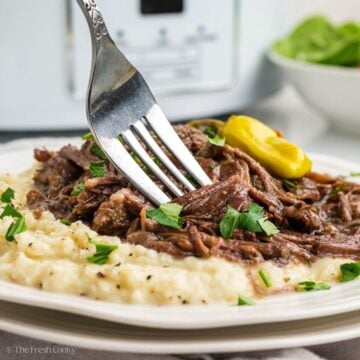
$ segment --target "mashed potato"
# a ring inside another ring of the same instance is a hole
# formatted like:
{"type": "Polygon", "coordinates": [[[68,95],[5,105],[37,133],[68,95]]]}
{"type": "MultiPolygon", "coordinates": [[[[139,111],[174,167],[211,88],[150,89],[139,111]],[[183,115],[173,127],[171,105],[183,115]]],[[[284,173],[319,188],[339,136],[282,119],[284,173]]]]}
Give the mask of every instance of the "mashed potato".
{"type": "Polygon", "coordinates": [[[5,236],[7,229],[13,220],[9,216],[0,220],[0,278],[23,285],[40,288],[46,291],[80,295],[108,301],[138,304],[179,304],[236,303],[239,294],[256,298],[276,292],[293,290],[296,284],[305,280],[332,282],[338,280],[340,264],[350,260],[342,259],[323,258],[312,264],[290,264],[284,267],[280,267],[271,262],[266,262],[260,265],[252,266],[229,262],[219,258],[200,259],[193,257],[178,259],[166,254],[147,249],[141,246],[124,243],[117,237],[103,236],[99,235],[81,222],[76,222],[69,226],[63,224],[48,212],[43,213],[40,219],[35,219],[31,211],[24,209],[27,192],[31,186],[33,168],[25,173],[18,176],[7,174],[0,176],[0,194],[8,187],[14,188],[16,197],[14,204],[26,217],[27,231],[17,235],[13,242],[6,241],[5,236]],[[95,246],[89,242],[88,236],[92,238],[95,242],[119,246],[111,255],[105,265],[90,264],[86,258],[95,253],[95,246]],[[272,288],[266,288],[258,273],[261,267],[272,281],[272,288]]]}

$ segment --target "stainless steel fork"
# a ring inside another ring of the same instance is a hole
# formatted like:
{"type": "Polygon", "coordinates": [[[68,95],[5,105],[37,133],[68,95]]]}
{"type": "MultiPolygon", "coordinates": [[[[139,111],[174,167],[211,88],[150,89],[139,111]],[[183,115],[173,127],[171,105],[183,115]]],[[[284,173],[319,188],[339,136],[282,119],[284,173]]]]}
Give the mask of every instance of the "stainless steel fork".
{"type": "Polygon", "coordinates": [[[87,96],[87,117],[90,128],[97,142],[114,166],[145,196],[156,205],[170,201],[170,197],[155,184],[145,173],[119,140],[119,134],[131,149],[141,160],[146,167],[159,179],[174,196],[180,196],[184,193],[179,188],[160,168],[138,140],[139,137],[146,146],[162,164],[189,192],[195,189],[193,185],[173,163],[156,142],[148,129],[152,130],[158,138],[183,166],[193,179],[202,186],[212,183],[209,178],[175,132],[157,103],[151,91],[142,76],[120,51],[111,38],[95,0],[77,0],[87,20],[90,29],[92,45],[92,64],[87,96]]]}

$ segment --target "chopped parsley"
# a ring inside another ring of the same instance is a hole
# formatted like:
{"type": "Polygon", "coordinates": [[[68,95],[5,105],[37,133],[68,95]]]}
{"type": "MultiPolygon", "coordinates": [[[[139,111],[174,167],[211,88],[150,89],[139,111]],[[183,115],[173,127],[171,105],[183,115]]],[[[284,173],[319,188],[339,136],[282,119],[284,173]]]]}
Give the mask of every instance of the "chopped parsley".
{"type": "Polygon", "coordinates": [[[84,140],[87,140],[93,137],[92,133],[90,132],[87,133],[81,136],[83,137],[80,137],[84,140]]]}
{"type": "Polygon", "coordinates": [[[153,156],[151,158],[158,167],[161,167],[162,163],[161,162],[157,157],[153,156]]]}
{"type": "Polygon", "coordinates": [[[231,237],[236,227],[237,227],[238,221],[239,212],[237,211],[229,205],[228,204],[227,210],[225,215],[222,219],[219,226],[220,226],[220,232],[223,238],[228,239],[231,237]]]}
{"type": "Polygon", "coordinates": [[[297,189],[298,185],[294,182],[286,179],[283,179],[282,181],[285,186],[290,189],[297,189]]]}
{"type": "Polygon", "coordinates": [[[217,168],[219,164],[215,163],[211,163],[213,164],[210,164],[210,168],[213,170],[217,168]]]}
{"type": "Polygon", "coordinates": [[[341,275],[340,276],[340,282],[345,282],[353,280],[360,276],[360,262],[354,262],[352,263],[346,263],[341,265],[340,268],[341,275]]]}
{"type": "Polygon", "coordinates": [[[73,196],[77,196],[85,190],[85,185],[82,181],[81,183],[76,184],[73,189],[70,195],[73,196]]]}
{"type": "Polygon", "coordinates": [[[2,213],[0,215],[0,219],[4,218],[5,216],[9,216],[17,218],[21,218],[22,216],[11,204],[7,204],[4,209],[2,213]]]}
{"type": "Polygon", "coordinates": [[[5,235],[5,239],[10,242],[11,242],[15,239],[15,235],[16,235],[25,231],[26,231],[27,227],[26,226],[25,219],[22,215],[22,217],[18,218],[15,222],[11,223],[5,235]]]}
{"type": "Polygon", "coordinates": [[[105,154],[100,148],[97,143],[94,143],[91,148],[91,153],[99,158],[103,160],[106,160],[107,158],[105,154]]]}
{"type": "Polygon", "coordinates": [[[212,127],[207,127],[204,129],[204,133],[207,137],[210,143],[216,146],[223,146],[225,143],[225,137],[220,136],[218,133],[216,128],[211,126],[212,127]]]}
{"type": "Polygon", "coordinates": [[[313,281],[305,281],[298,283],[296,286],[296,290],[299,291],[304,291],[306,292],[313,291],[328,290],[332,287],[328,284],[323,282],[319,282],[317,283],[313,281]]]}
{"type": "Polygon", "coordinates": [[[344,181],[339,184],[339,185],[335,187],[335,189],[331,191],[330,195],[336,195],[340,192],[346,189],[346,188],[348,184],[346,181],[344,181]]]}
{"type": "Polygon", "coordinates": [[[159,208],[146,211],[146,216],[154,220],[159,224],[174,228],[180,229],[183,224],[183,220],[180,216],[181,210],[182,210],[182,206],[178,204],[174,203],[164,203],[166,204],[161,204],[159,208]]]}
{"type": "Polygon", "coordinates": [[[185,177],[194,187],[197,187],[198,185],[196,181],[190,174],[186,174],[185,177]]]}
{"type": "Polygon", "coordinates": [[[103,159],[102,161],[96,162],[90,162],[89,168],[90,170],[91,177],[95,178],[99,177],[103,177],[105,173],[105,162],[103,159]]]}
{"type": "Polygon", "coordinates": [[[87,257],[88,262],[96,264],[101,265],[105,264],[108,260],[111,253],[119,247],[116,245],[110,245],[98,243],[94,242],[88,235],[89,242],[95,245],[96,251],[94,255],[87,257]]]}
{"type": "Polygon", "coordinates": [[[270,278],[266,272],[262,269],[261,268],[258,272],[258,273],[266,288],[271,288],[272,286],[272,282],[270,278]]]}
{"type": "Polygon", "coordinates": [[[61,223],[67,226],[70,226],[72,224],[69,220],[65,219],[60,220],[61,223]]]}
{"type": "Polygon", "coordinates": [[[254,305],[255,303],[253,299],[252,298],[241,295],[239,295],[238,298],[237,304],[238,306],[249,305],[254,305]]]}
{"type": "Polygon", "coordinates": [[[15,196],[14,190],[9,187],[1,194],[1,199],[0,197],[1,202],[6,203],[11,203],[15,196]]]}
{"type": "Polygon", "coordinates": [[[279,232],[278,228],[269,220],[265,218],[264,210],[262,207],[252,202],[249,206],[247,211],[240,213],[228,205],[226,213],[220,223],[220,232],[223,237],[227,239],[231,237],[235,228],[242,228],[242,229],[257,233],[263,233],[269,236],[275,235],[279,232]]]}

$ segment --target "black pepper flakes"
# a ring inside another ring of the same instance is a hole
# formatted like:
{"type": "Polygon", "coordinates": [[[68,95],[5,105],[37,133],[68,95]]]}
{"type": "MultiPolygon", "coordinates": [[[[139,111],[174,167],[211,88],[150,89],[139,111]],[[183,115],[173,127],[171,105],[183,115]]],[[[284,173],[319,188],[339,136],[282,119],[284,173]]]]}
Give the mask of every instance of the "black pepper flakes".
{"type": "Polygon", "coordinates": [[[103,272],[99,272],[96,274],[98,278],[105,278],[105,274],[101,273],[103,272]]]}
{"type": "Polygon", "coordinates": [[[152,275],[148,275],[146,278],[146,280],[150,280],[152,277],[152,275]]]}

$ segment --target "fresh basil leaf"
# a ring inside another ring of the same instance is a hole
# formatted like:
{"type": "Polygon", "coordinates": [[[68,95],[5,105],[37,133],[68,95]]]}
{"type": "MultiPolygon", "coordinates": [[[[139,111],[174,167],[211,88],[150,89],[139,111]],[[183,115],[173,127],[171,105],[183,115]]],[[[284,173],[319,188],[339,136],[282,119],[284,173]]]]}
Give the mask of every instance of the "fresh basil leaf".
{"type": "Polygon", "coordinates": [[[21,217],[18,219],[10,225],[5,235],[5,239],[10,242],[11,242],[15,239],[15,235],[19,234],[23,232],[27,229],[24,217],[21,217]]]}
{"type": "Polygon", "coordinates": [[[179,216],[182,209],[181,205],[174,203],[167,203],[162,205],[157,209],[147,210],[146,213],[147,217],[152,219],[159,224],[174,228],[180,229],[183,224],[183,219],[179,216]]]}
{"type": "Polygon", "coordinates": [[[95,178],[99,177],[103,177],[105,173],[105,163],[102,159],[102,161],[96,162],[90,162],[90,166],[89,166],[91,177],[95,178]]]}
{"type": "Polygon", "coordinates": [[[94,263],[100,265],[101,265],[105,264],[108,260],[111,253],[119,247],[116,245],[110,245],[98,243],[94,242],[88,235],[89,242],[95,245],[96,251],[94,255],[87,257],[88,262],[90,263],[94,263]]]}
{"type": "Polygon", "coordinates": [[[1,194],[1,199],[0,197],[1,202],[6,203],[11,203],[15,196],[14,190],[9,187],[1,194]]]}
{"type": "Polygon", "coordinates": [[[239,294],[237,304],[238,306],[249,305],[254,305],[255,303],[255,301],[251,298],[246,296],[240,295],[239,294]]]}
{"type": "Polygon", "coordinates": [[[83,137],[80,137],[84,140],[87,140],[93,137],[93,134],[90,132],[87,133],[81,136],[83,137]]]}
{"type": "Polygon", "coordinates": [[[340,279],[341,282],[345,282],[353,280],[360,276],[360,262],[355,262],[351,263],[347,263],[343,264],[340,266],[340,270],[341,274],[340,279]]]}
{"type": "Polygon", "coordinates": [[[22,216],[11,204],[7,204],[4,209],[2,213],[0,215],[0,219],[4,218],[5,216],[9,216],[17,218],[21,218],[22,216]]]}
{"type": "Polygon", "coordinates": [[[229,205],[228,204],[226,212],[219,225],[220,231],[221,234],[224,239],[228,239],[231,238],[236,227],[237,227],[238,221],[239,212],[237,211],[229,205]]]}
{"type": "Polygon", "coordinates": [[[272,282],[270,278],[266,272],[262,269],[261,268],[258,272],[259,275],[263,282],[266,287],[267,288],[271,288],[272,286],[272,282]]]}
{"type": "Polygon", "coordinates": [[[319,282],[317,283],[313,281],[304,281],[297,284],[296,289],[298,291],[306,291],[306,292],[310,291],[314,291],[327,290],[331,288],[332,287],[328,284],[323,282],[319,282]]]}
{"type": "Polygon", "coordinates": [[[82,181],[81,183],[76,184],[72,191],[70,195],[73,196],[77,196],[85,190],[85,185],[82,181]]]}
{"type": "Polygon", "coordinates": [[[106,160],[107,158],[105,154],[100,148],[97,143],[94,143],[91,148],[91,150],[92,154],[103,160],[106,160]]]}

